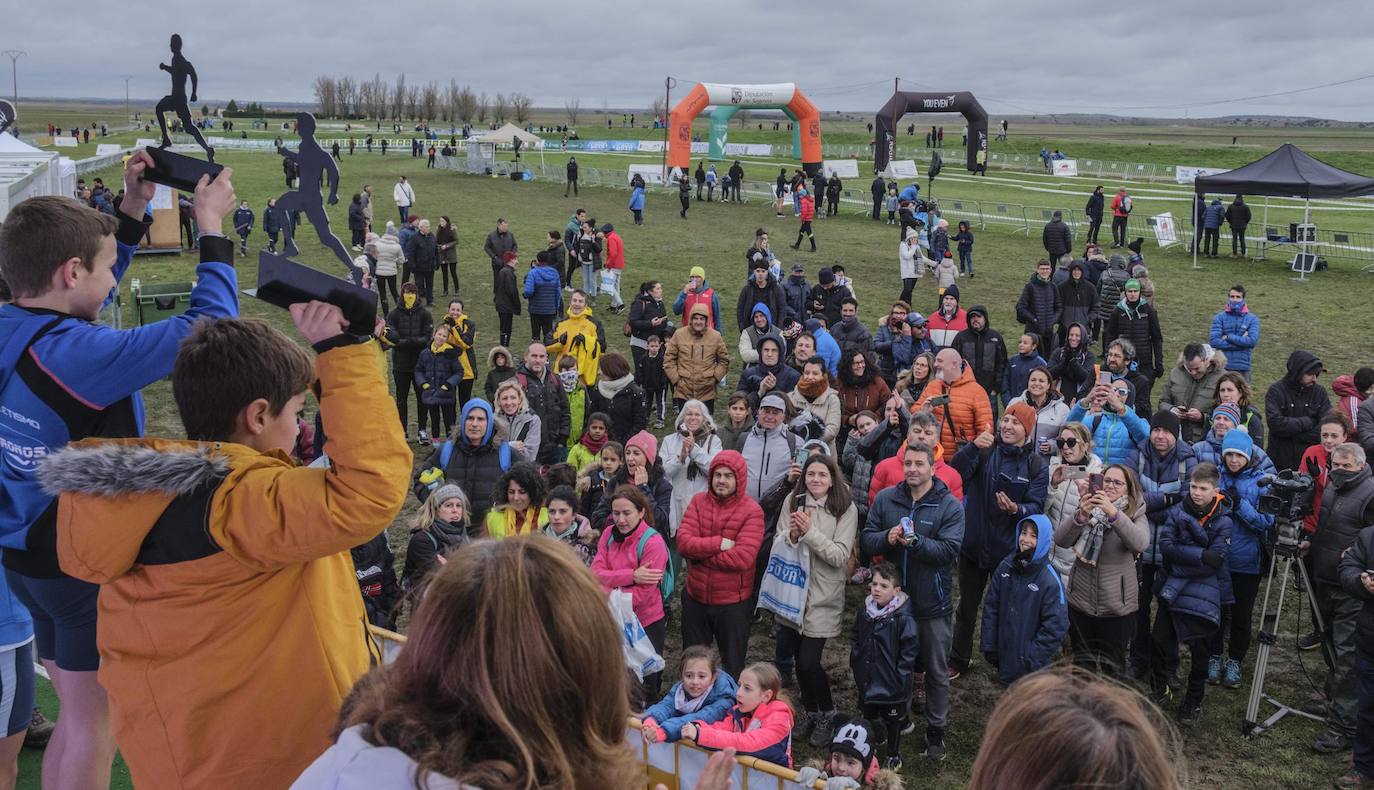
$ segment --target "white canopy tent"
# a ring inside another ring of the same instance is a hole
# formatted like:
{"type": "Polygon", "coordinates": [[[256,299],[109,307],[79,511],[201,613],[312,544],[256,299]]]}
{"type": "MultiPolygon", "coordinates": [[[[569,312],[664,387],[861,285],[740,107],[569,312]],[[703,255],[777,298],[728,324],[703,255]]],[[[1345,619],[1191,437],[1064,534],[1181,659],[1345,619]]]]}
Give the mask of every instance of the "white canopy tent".
{"type": "Polygon", "coordinates": [[[0,134],[0,220],[4,219],[10,207],[30,197],[49,195],[70,194],[63,192],[58,153],[38,149],[9,134],[0,134]]]}
{"type": "Polygon", "coordinates": [[[512,145],[517,137],[521,142],[522,147],[529,148],[542,148],[543,144],[542,138],[527,132],[511,123],[507,122],[504,126],[496,130],[491,131],[477,137],[475,141],[500,145],[512,145]]]}

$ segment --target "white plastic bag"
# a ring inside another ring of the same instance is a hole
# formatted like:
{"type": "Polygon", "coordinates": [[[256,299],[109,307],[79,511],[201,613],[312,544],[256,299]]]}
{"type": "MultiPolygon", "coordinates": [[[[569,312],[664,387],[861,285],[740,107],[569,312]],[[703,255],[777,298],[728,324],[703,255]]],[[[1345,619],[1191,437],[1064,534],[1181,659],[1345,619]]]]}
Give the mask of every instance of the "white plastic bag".
{"type": "Polygon", "coordinates": [[[609,595],[609,605],[620,626],[623,637],[623,651],[627,666],[634,671],[637,677],[642,680],[645,676],[663,671],[665,663],[662,657],[658,654],[639,621],[633,609],[633,600],[630,593],[614,589],[609,595]]]}
{"type": "Polygon", "coordinates": [[[775,540],[759,592],[758,608],[773,612],[777,618],[799,630],[804,616],[810,561],[810,550],[805,544],[789,545],[784,534],[780,533],[775,540]]]}

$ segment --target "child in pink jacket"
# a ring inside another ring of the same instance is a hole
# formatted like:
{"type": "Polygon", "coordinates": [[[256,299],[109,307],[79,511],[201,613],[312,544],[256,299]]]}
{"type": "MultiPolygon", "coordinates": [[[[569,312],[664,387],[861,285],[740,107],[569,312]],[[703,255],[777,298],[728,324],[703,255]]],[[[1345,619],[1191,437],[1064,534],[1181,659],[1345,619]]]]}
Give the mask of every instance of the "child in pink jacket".
{"type": "Polygon", "coordinates": [[[695,722],[683,725],[681,737],[711,751],[734,748],[739,755],[749,755],[790,769],[792,765],[791,746],[791,733],[793,725],[793,712],[787,701],[781,697],[782,687],[780,674],[773,664],[764,662],[751,665],[741,672],[736,704],[724,720],[715,723],[695,722]]]}

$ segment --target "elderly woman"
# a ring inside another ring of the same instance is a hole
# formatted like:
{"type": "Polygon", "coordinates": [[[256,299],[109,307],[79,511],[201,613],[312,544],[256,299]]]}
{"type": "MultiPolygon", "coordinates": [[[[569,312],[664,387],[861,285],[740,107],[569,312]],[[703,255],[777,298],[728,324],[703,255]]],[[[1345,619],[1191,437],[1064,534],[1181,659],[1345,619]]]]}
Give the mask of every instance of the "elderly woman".
{"type": "Polygon", "coordinates": [[[709,482],[708,472],[711,461],[724,447],[721,439],[717,436],[715,423],[702,401],[694,399],[685,402],[676,422],[675,431],[664,437],[658,453],[665,477],[671,485],[672,493],[668,525],[661,525],[663,532],[671,537],[675,534],[689,502],[695,494],[707,490],[709,482]]]}

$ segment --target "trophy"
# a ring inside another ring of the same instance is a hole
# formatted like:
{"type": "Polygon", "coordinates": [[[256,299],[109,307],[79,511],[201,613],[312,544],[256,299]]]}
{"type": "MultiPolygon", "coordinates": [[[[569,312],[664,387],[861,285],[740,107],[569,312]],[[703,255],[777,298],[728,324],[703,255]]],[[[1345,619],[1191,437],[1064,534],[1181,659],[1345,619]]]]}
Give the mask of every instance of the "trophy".
{"type": "Polygon", "coordinates": [[[144,172],[143,179],[179,190],[192,192],[202,176],[207,175],[212,181],[221,171],[223,167],[214,163],[214,149],[209,146],[192,119],[186,88],[188,77],[191,84],[189,102],[197,101],[198,77],[193,66],[182,54],[182,41],[179,34],[173,34],[169,43],[172,52],[171,65],[162,62],[158,67],[172,75],[172,92],[160,100],[154,110],[163,137],[160,147],[149,146],[145,149],[155,165],[144,172]],[[165,117],[166,112],[174,112],[182,127],[206,152],[209,161],[203,161],[169,151],[171,142],[165,117]]]}
{"type": "Polygon", "coordinates": [[[301,144],[295,154],[283,146],[278,147],[278,154],[295,164],[299,175],[298,188],[282,193],[271,210],[280,212],[281,226],[284,230],[283,255],[260,251],[257,289],[245,293],[280,307],[311,300],[327,302],[340,307],[350,324],[349,331],[361,335],[372,334],[377,310],[377,293],[363,286],[363,271],[357,268],[344,245],[332,232],[320,183],[327,179],[330,191],[327,200],[330,205],[337,204],[340,175],[336,164],[315,138],[316,119],[309,113],[299,113],[296,125],[301,144]],[[314,229],[320,241],[333,252],[351,274],[350,282],[293,261],[288,256],[299,254],[295,239],[297,213],[304,215],[314,229]]]}
{"type": "Polygon", "coordinates": [[[6,100],[0,99],[0,134],[5,133],[17,118],[14,106],[10,101],[6,100]]]}

